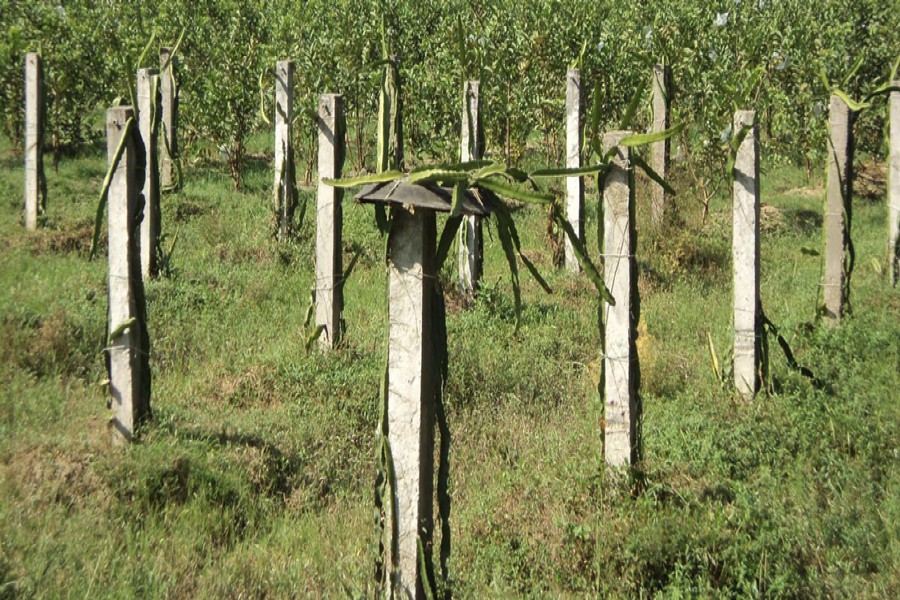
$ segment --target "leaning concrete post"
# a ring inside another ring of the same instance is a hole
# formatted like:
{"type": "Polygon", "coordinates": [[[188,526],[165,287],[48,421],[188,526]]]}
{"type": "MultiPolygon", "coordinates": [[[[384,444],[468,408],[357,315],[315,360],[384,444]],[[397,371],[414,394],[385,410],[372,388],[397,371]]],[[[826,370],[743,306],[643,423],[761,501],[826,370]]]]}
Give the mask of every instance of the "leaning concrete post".
{"type": "Polygon", "coordinates": [[[160,162],[160,187],[169,188],[175,185],[175,166],[174,161],[178,154],[177,139],[178,117],[177,94],[175,79],[177,71],[177,56],[171,56],[171,48],[162,48],[160,52],[160,68],[165,67],[160,80],[161,108],[162,158],[160,162]]]}
{"type": "Polygon", "coordinates": [[[275,82],[275,163],[274,206],[278,237],[283,240],[291,234],[294,205],[293,201],[295,184],[291,132],[291,124],[293,117],[293,87],[294,65],[293,61],[278,61],[276,65],[275,82]]]}
{"type": "MultiPolygon", "coordinates": [[[[579,70],[571,69],[567,72],[566,83],[566,168],[581,168],[582,129],[584,116],[582,83],[579,70]]],[[[583,207],[584,199],[584,180],[580,177],[567,177],[566,182],[566,212],[567,218],[580,240],[584,241],[583,207]]],[[[579,273],[581,269],[568,236],[565,236],[565,261],[567,269],[573,273],[579,273]]]]}
{"type": "Polygon", "coordinates": [[[434,260],[436,240],[436,218],[433,210],[417,206],[414,211],[395,204],[389,246],[389,343],[387,417],[389,442],[393,458],[393,511],[388,511],[385,547],[389,556],[386,562],[390,581],[391,597],[425,598],[417,546],[420,538],[426,554],[425,563],[430,564],[433,519],[435,362],[433,347],[432,296],[436,279],[434,260]],[[396,554],[392,553],[391,535],[396,535],[396,554]]]}
{"type": "MultiPolygon", "coordinates": [[[[652,132],[662,132],[670,127],[670,118],[671,70],[669,66],[655,65],[653,69],[652,96],[652,109],[653,115],[652,132]]],[[[670,141],[666,139],[652,144],[651,151],[651,168],[665,180],[668,174],[670,147],[670,141]]],[[[668,200],[666,189],[653,181],[652,186],[652,220],[654,224],[659,224],[663,220],[668,200]]]]}
{"type": "Polygon", "coordinates": [[[337,179],[341,177],[344,155],[344,121],[343,98],[340,94],[321,95],[319,100],[318,113],[318,171],[316,249],[316,325],[324,327],[318,341],[323,348],[334,348],[340,340],[342,332],[343,284],[342,247],[342,189],[323,184],[322,178],[337,179]]]}
{"type": "Polygon", "coordinates": [[[847,249],[849,238],[849,225],[847,209],[851,207],[852,182],[853,140],[852,129],[853,115],[847,104],[838,95],[832,95],[830,105],[830,125],[831,133],[828,150],[828,171],[825,213],[825,257],[824,280],[825,317],[832,323],[839,323],[844,313],[849,295],[849,282],[846,277],[845,268],[848,260],[847,249]]]}
{"type": "MultiPolygon", "coordinates": [[[[477,289],[482,275],[483,265],[483,243],[481,218],[474,215],[468,215],[463,217],[458,236],[458,266],[460,291],[463,295],[471,297],[477,289]]],[[[482,159],[483,154],[483,138],[480,96],[480,85],[478,81],[467,81],[464,86],[461,140],[461,161],[465,162],[482,159]]]]}
{"type": "MultiPolygon", "coordinates": [[[[608,467],[629,466],[636,458],[637,377],[638,373],[636,346],[637,295],[636,289],[633,174],[629,147],[619,147],[603,186],[604,218],[604,244],[605,282],[615,300],[615,306],[606,305],[604,363],[605,387],[605,457],[608,467]]],[[[625,130],[606,133],[603,139],[604,152],[618,146],[621,139],[631,134],[625,130]]]]}
{"type": "MultiPolygon", "coordinates": [[[[124,152],[111,180],[108,196],[109,318],[109,374],[111,397],[113,439],[115,443],[131,440],[140,421],[150,414],[148,353],[149,341],[143,337],[146,333],[145,313],[136,228],[140,214],[140,185],[137,175],[143,165],[139,165],[141,153],[136,148],[136,135],[132,129],[128,133],[124,152]]],[[[114,107],[107,111],[108,160],[112,162],[125,131],[127,121],[135,116],[132,107],[114,107]]]]}
{"type": "Polygon", "coordinates": [[[25,93],[24,172],[25,178],[24,187],[25,225],[28,230],[37,229],[38,219],[45,211],[45,192],[42,179],[43,175],[42,144],[44,124],[43,119],[43,84],[42,61],[38,53],[26,53],[24,69],[25,93]]]}
{"type": "MultiPolygon", "coordinates": [[[[897,285],[900,280],[900,92],[894,90],[890,95],[889,103],[890,107],[890,141],[888,209],[888,224],[889,228],[888,243],[888,267],[890,271],[892,284],[897,285]]],[[[900,80],[891,82],[893,86],[900,88],[900,80]]]]}
{"type": "Polygon", "coordinates": [[[144,68],[137,71],[137,98],[140,140],[142,141],[146,167],[142,184],[143,201],[143,217],[140,227],[140,258],[142,279],[146,280],[158,274],[158,262],[161,220],[160,215],[160,205],[157,138],[154,134],[159,117],[159,98],[158,94],[159,78],[157,69],[144,68]]]}
{"type": "Polygon", "coordinates": [[[733,201],[733,270],[734,292],[734,348],[733,352],[734,382],[739,393],[746,399],[752,399],[758,388],[758,345],[760,320],[759,277],[759,223],[760,207],[758,126],[755,121],[755,111],[738,111],[734,118],[734,131],[739,132],[745,127],[751,128],[739,147],[734,166],[733,201]]]}

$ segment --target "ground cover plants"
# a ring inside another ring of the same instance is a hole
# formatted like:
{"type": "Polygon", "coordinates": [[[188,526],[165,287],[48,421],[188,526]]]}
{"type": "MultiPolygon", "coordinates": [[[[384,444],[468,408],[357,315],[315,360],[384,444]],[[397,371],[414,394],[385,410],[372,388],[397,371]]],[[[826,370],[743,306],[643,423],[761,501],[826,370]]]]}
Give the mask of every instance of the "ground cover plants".
{"type": "MultiPolygon", "coordinates": [[[[754,30],[751,11],[769,11],[798,24],[777,40],[808,39],[830,72],[848,73],[856,59],[843,54],[849,39],[871,50],[847,92],[857,97],[890,66],[889,16],[878,2],[833,3],[805,23],[805,2],[745,2],[708,9],[707,3],[669,2],[629,6],[621,40],[612,34],[625,19],[604,3],[548,2],[536,7],[532,33],[515,24],[527,3],[449,3],[432,35],[448,34],[446,50],[413,24],[426,7],[409,2],[394,9],[404,95],[407,168],[456,159],[461,76],[482,76],[488,158],[529,171],[554,160],[553,131],[562,131],[565,68],[584,46],[584,73],[609,72],[595,79],[602,101],[598,131],[620,124],[639,79],[650,77],[642,59],[620,48],[666,53],[680,86],[675,122],[686,124],[669,180],[677,193],[669,222],[650,229],[649,179],[639,172],[637,198],[643,458],[632,479],[610,478],[601,455],[602,407],[595,401],[601,342],[597,329],[597,291],[589,279],[557,270],[544,207],[516,206],[510,214],[521,241],[521,256],[535,265],[554,292],[523,276],[519,311],[503,239],[486,234],[483,287],[469,309],[456,296],[453,260],[442,269],[450,368],[443,398],[451,437],[452,552],[445,589],[458,597],[563,596],[895,597],[900,593],[900,296],[883,269],[885,207],[879,101],[859,119],[856,165],[878,193],[854,198],[853,314],[837,328],[819,322],[823,169],[806,167],[824,160],[824,125],[809,108],[828,94],[794,48],[763,68],[759,113],[762,120],[762,297],[766,313],[812,378],[800,373],[773,349],[765,389],[753,402],[742,401],[711,363],[732,343],[730,266],[731,198],[711,177],[725,177],[732,92],[717,96],[726,69],[708,54],[707,41],[739,67],[751,61],[732,25],[754,30]],[[467,73],[452,65],[458,12],[477,21],[467,73]],[[855,26],[835,26],[849,13],[855,26]],[[604,15],[599,33],[588,26],[604,15]]],[[[57,124],[58,169],[47,169],[47,226],[29,234],[20,226],[23,174],[15,115],[6,114],[0,146],[0,597],[218,597],[367,596],[374,593],[372,499],[379,382],[384,366],[384,241],[368,208],[344,201],[345,261],[356,263],[344,289],[346,335],[332,354],[309,348],[305,312],[314,271],[314,220],[307,218],[287,240],[271,236],[272,134],[259,117],[259,72],[288,55],[299,59],[297,91],[311,107],[318,91],[345,91],[348,101],[348,173],[375,170],[378,79],[365,74],[380,52],[373,2],[241,5],[255,15],[252,30],[223,3],[207,18],[237,21],[183,41],[182,106],[187,136],[180,187],[163,195],[162,218],[167,234],[179,236],[161,277],[145,285],[154,375],[153,417],[139,444],[112,452],[105,425],[106,265],[88,260],[98,193],[106,171],[100,107],[127,92],[101,53],[61,54],[102,68],[105,94],[57,124]],[[245,57],[250,75],[218,88],[242,97],[211,108],[216,68],[235,69],[245,57]],[[316,32],[299,17],[316,14],[331,24],[316,32]],[[201,82],[199,64],[214,71],[201,82]]],[[[182,2],[101,8],[1,3],[10,65],[41,22],[90,37],[99,34],[88,19],[117,19],[122,65],[133,65],[147,42],[128,20],[160,25],[160,43],[173,44],[192,15],[182,2]]],[[[587,248],[596,249],[597,184],[587,180],[587,248]]],[[[302,116],[295,124],[296,140],[313,139],[302,116]]],[[[12,68],[0,72],[4,89],[17,90],[12,68]]],[[[315,188],[301,187],[302,202],[315,202],[315,188]]],[[[59,36],[54,44],[78,44],[79,35],[59,36]]],[[[296,164],[313,160],[301,141],[296,164]]]]}

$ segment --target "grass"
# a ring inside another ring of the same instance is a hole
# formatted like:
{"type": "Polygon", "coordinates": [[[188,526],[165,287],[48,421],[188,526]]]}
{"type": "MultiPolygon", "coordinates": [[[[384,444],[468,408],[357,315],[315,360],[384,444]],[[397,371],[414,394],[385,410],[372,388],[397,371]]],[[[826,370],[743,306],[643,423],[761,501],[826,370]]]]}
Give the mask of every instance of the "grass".
{"type": "MultiPolygon", "coordinates": [[[[607,595],[841,596],[896,597],[900,592],[900,318],[900,297],[871,265],[883,250],[885,203],[858,199],[853,219],[858,262],[853,278],[853,316],[837,329],[814,323],[820,261],[799,251],[821,246],[821,178],[808,185],[802,169],[768,164],[763,173],[762,297],[767,314],[786,334],[799,360],[824,383],[817,387],[789,368],[773,342],[771,390],[746,404],[711,374],[706,332],[722,356],[731,343],[730,198],[718,197],[704,226],[688,183],[676,175],[678,224],[654,233],[639,226],[644,463],[636,481],[609,479],[601,466],[601,410],[594,393],[599,362],[595,296],[588,282],[554,269],[542,211],[531,207],[515,213],[524,247],[556,292],[548,296],[524,274],[522,330],[515,334],[513,301],[499,238],[486,236],[485,290],[471,310],[450,309],[448,329],[451,372],[446,394],[452,437],[452,590],[460,597],[607,595]]],[[[345,258],[358,251],[362,257],[346,288],[347,343],[335,354],[306,353],[303,323],[313,276],[313,228],[307,220],[293,242],[277,243],[270,238],[270,164],[251,160],[242,193],[234,191],[225,166],[211,163],[189,169],[184,189],[163,199],[163,231],[178,238],[169,275],[147,285],[153,369],[153,418],[140,444],[115,452],[107,443],[102,347],[106,323],[106,256],[89,263],[90,224],[105,162],[99,153],[65,160],[49,177],[49,227],[32,234],[20,228],[22,164],[4,141],[0,164],[0,597],[250,597],[331,596],[372,591],[374,440],[385,315],[383,248],[369,208],[346,203],[345,258]]],[[[589,189],[589,246],[596,230],[595,193],[589,189]]],[[[646,193],[639,192],[639,223],[646,223],[646,193]]]]}

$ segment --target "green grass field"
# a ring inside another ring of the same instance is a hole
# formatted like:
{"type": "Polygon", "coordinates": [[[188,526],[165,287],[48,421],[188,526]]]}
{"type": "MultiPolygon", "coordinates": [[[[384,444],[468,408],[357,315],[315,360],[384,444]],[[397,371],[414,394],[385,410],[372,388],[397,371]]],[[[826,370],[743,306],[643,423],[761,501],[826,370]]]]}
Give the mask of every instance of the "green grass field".
{"type": "MultiPolygon", "coordinates": [[[[452,592],[459,597],[564,596],[898,597],[900,590],[900,296],[881,276],[886,232],[884,198],[856,198],[853,228],[858,261],[852,280],[853,315],[838,329],[814,323],[821,261],[800,248],[821,248],[822,182],[797,167],[763,164],[762,299],[767,314],[787,337],[799,362],[814,371],[817,385],[791,370],[773,339],[770,390],[747,404],[712,374],[707,331],[722,361],[731,343],[731,196],[716,196],[705,224],[692,188],[676,168],[678,226],[648,232],[646,181],[638,192],[644,464],[636,481],[611,480],[602,468],[601,410],[594,391],[599,366],[595,292],[588,281],[553,268],[544,210],[532,206],[515,213],[525,249],[555,290],[548,296],[523,271],[524,321],[516,334],[512,294],[499,238],[487,236],[484,292],[472,309],[463,311],[449,298],[450,379],[445,393],[452,436],[452,592]]],[[[0,598],[261,598],[371,593],[374,542],[373,493],[377,396],[386,335],[383,248],[370,208],[345,201],[345,260],[358,251],[361,259],[346,287],[346,344],[336,353],[306,352],[303,322],[313,281],[313,210],[293,243],[277,243],[270,237],[271,164],[260,158],[249,163],[243,192],[235,192],[224,164],[189,166],[183,190],[163,196],[165,247],[178,235],[168,275],[147,284],[154,416],[140,443],[119,451],[108,444],[103,348],[106,322],[106,255],[88,263],[92,217],[106,162],[100,152],[62,161],[58,173],[49,168],[49,224],[35,234],[23,230],[21,158],[4,141],[0,147],[0,598]]],[[[596,190],[588,186],[589,247],[595,248],[596,190]]],[[[454,271],[449,260],[443,274],[451,290],[454,271]]]]}

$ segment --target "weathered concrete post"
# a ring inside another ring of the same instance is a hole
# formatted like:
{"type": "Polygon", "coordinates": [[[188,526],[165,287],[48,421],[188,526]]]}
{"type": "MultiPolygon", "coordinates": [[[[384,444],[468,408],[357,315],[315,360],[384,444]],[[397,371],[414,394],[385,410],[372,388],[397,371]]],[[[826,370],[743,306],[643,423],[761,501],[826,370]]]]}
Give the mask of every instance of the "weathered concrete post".
{"type": "Polygon", "coordinates": [[[825,317],[829,322],[839,323],[844,313],[849,296],[849,282],[846,277],[845,268],[848,260],[847,249],[850,235],[847,209],[851,207],[853,168],[853,113],[845,102],[838,95],[832,95],[830,103],[830,124],[831,134],[828,150],[828,170],[825,215],[825,257],[824,280],[825,317]]]}
{"type": "MultiPolygon", "coordinates": [[[[124,152],[111,180],[108,197],[109,317],[109,372],[111,399],[113,439],[115,443],[131,440],[138,425],[150,412],[148,351],[149,341],[146,337],[146,317],[140,268],[139,245],[135,233],[141,211],[140,181],[137,176],[143,165],[139,165],[141,153],[136,149],[136,134],[132,128],[128,133],[124,152]]],[[[108,160],[112,162],[126,128],[127,121],[135,116],[132,107],[114,107],[107,110],[107,136],[108,160]]]]}
{"type": "Polygon", "coordinates": [[[604,135],[603,142],[604,151],[618,147],[613,163],[604,183],[603,191],[604,213],[604,244],[605,282],[615,300],[615,306],[606,305],[605,316],[606,329],[604,355],[605,395],[605,457],[608,467],[628,466],[636,459],[637,443],[636,437],[638,356],[636,350],[637,297],[636,286],[634,211],[634,188],[630,148],[618,146],[621,140],[632,133],[627,131],[614,131],[604,135]]]}
{"type": "Polygon", "coordinates": [[[42,145],[44,124],[43,119],[43,77],[41,56],[37,53],[32,52],[26,54],[24,68],[25,92],[24,171],[25,178],[24,187],[25,225],[28,230],[36,230],[38,223],[38,219],[45,211],[45,192],[42,181],[43,175],[42,145]]]}
{"type": "Polygon", "coordinates": [[[177,56],[171,56],[171,48],[162,48],[160,52],[160,69],[165,68],[161,75],[160,83],[161,107],[162,158],[160,162],[160,184],[162,188],[169,188],[175,185],[175,168],[174,161],[178,154],[177,136],[178,120],[177,89],[176,89],[175,76],[177,72],[177,56]]]}
{"type": "MultiPolygon", "coordinates": [[[[483,242],[481,217],[473,215],[468,215],[463,217],[458,236],[458,267],[460,292],[470,298],[477,289],[482,275],[483,265],[483,242]]],[[[482,159],[484,144],[481,115],[480,86],[478,81],[467,81],[464,86],[461,140],[461,161],[465,162],[482,159]]]]}
{"type": "Polygon", "coordinates": [[[140,258],[142,279],[146,280],[158,274],[158,263],[161,219],[160,214],[160,204],[158,152],[157,138],[154,134],[159,117],[159,97],[158,92],[159,78],[158,69],[144,68],[137,71],[137,102],[140,138],[142,142],[145,159],[144,179],[142,183],[142,191],[144,200],[143,211],[144,215],[140,227],[140,258]]]}
{"type": "Polygon", "coordinates": [[[340,340],[342,333],[343,282],[342,247],[342,206],[343,190],[323,183],[322,178],[340,179],[345,153],[343,96],[334,94],[320,96],[318,108],[318,169],[316,249],[316,325],[324,328],[319,338],[320,347],[333,349],[340,340]]]}
{"type": "MultiPolygon", "coordinates": [[[[891,275],[891,283],[896,286],[900,280],[900,92],[892,91],[889,98],[890,128],[889,188],[888,197],[888,224],[889,228],[888,243],[888,265],[891,275]]],[[[900,87],[900,80],[891,82],[894,87],[900,87]]]]}
{"type": "MultiPolygon", "coordinates": [[[[671,67],[656,64],[653,69],[652,96],[652,109],[653,115],[652,132],[660,132],[670,128],[671,67]]],[[[651,152],[651,168],[665,180],[668,175],[670,148],[670,139],[652,143],[651,152]]],[[[669,199],[666,189],[653,181],[652,186],[652,220],[655,225],[663,221],[669,199]]]]}
{"type": "Polygon", "coordinates": [[[280,239],[285,239],[291,234],[294,206],[294,168],[292,154],[291,124],[293,117],[293,89],[294,61],[278,61],[276,65],[275,80],[275,152],[274,210],[277,226],[277,234],[280,239]]]}
{"type": "MultiPolygon", "coordinates": [[[[583,119],[584,121],[583,92],[580,74],[578,69],[571,69],[567,71],[566,82],[566,168],[578,168],[582,166],[581,155],[583,119]]],[[[584,203],[584,181],[582,177],[567,177],[566,182],[566,212],[567,218],[580,240],[584,241],[583,207],[584,203]]],[[[579,273],[581,269],[570,240],[565,235],[565,263],[568,270],[573,273],[579,273]]]]}
{"type": "Polygon", "coordinates": [[[417,546],[420,538],[426,554],[425,562],[430,565],[433,524],[435,361],[433,347],[432,298],[435,282],[436,219],[434,210],[421,207],[412,210],[397,204],[393,210],[393,221],[389,249],[389,343],[387,417],[388,423],[388,439],[393,457],[393,511],[389,511],[385,529],[388,573],[396,573],[396,578],[389,576],[391,597],[425,598],[417,546]],[[396,554],[392,552],[391,535],[397,535],[396,554]]]}
{"type": "Polygon", "coordinates": [[[752,399],[758,388],[758,345],[760,321],[759,261],[760,243],[759,215],[760,209],[758,125],[755,121],[755,111],[738,111],[734,117],[734,132],[740,131],[745,127],[752,127],[738,149],[734,166],[733,199],[733,236],[734,334],[733,364],[735,385],[739,393],[746,399],[752,399]]]}

